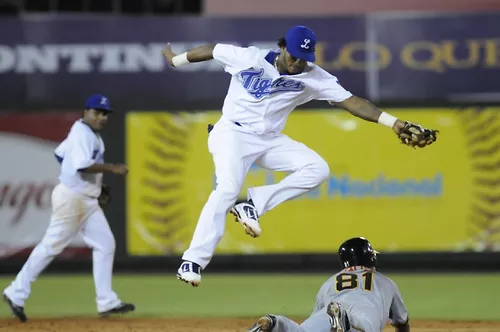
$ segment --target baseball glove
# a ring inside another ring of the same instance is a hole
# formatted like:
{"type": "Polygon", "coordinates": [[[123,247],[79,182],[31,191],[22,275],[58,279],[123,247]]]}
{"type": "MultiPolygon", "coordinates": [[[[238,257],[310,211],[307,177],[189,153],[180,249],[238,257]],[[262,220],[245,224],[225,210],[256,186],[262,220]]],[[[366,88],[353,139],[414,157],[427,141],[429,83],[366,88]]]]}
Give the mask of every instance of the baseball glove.
{"type": "Polygon", "coordinates": [[[111,199],[110,190],[109,186],[103,184],[101,189],[101,193],[99,197],[98,196],[98,201],[100,206],[103,206],[108,205],[111,199]]]}
{"type": "Polygon", "coordinates": [[[404,126],[399,132],[398,136],[402,143],[409,146],[415,148],[417,147],[422,148],[426,146],[430,145],[437,140],[437,136],[438,130],[426,129],[419,125],[413,124],[406,121],[404,126]]]}

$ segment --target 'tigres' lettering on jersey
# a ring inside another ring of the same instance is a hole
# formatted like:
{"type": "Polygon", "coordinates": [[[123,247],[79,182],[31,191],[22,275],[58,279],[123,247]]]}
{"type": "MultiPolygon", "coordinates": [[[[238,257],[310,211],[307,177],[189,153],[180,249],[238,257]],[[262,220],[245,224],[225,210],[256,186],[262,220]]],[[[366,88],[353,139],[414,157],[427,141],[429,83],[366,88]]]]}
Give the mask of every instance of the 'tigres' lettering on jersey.
{"type": "Polygon", "coordinates": [[[251,69],[240,72],[243,86],[247,91],[257,99],[261,99],[275,93],[284,92],[302,91],[306,87],[303,83],[298,81],[281,77],[274,81],[269,78],[262,78],[264,71],[261,67],[261,69],[251,69]]]}

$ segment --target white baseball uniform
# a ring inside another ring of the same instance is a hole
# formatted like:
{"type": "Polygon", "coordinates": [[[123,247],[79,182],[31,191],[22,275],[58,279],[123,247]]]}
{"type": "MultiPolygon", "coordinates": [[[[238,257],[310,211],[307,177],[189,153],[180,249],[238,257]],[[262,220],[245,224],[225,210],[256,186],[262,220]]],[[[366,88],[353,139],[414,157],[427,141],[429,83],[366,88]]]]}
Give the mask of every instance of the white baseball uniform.
{"type": "Polygon", "coordinates": [[[279,53],[254,47],[243,48],[224,44],[217,44],[213,51],[214,60],[221,64],[226,72],[232,75],[231,80],[222,110],[222,115],[209,135],[208,148],[213,157],[216,175],[216,188],[211,194],[202,211],[190,246],[183,255],[184,260],[196,263],[203,269],[209,264],[216,247],[224,233],[226,214],[236,201],[250,166],[254,163],[267,169],[292,173],[278,183],[249,189],[248,198],[252,200],[260,216],[283,202],[308,192],[322,183],[329,175],[329,167],[325,160],[313,150],[281,133],[289,114],[298,106],[313,100],[321,100],[341,102],[353,95],[339,84],[337,78],[313,63],[309,63],[304,72],[294,75],[281,75],[273,64],[279,53]]]}
{"type": "Polygon", "coordinates": [[[77,120],[73,125],[67,137],[56,149],[55,154],[61,165],[59,183],[53,190],[51,199],[52,205],[52,212],[49,226],[42,240],[34,249],[14,281],[4,291],[14,304],[23,307],[31,292],[31,284],[48,265],[71,241],[77,234],[81,234],[87,245],[93,249],[93,271],[96,293],[97,311],[102,312],[115,308],[121,303],[111,286],[113,264],[115,249],[115,240],[104,214],[98,203],[97,199],[101,191],[102,173],[85,173],[78,171],[97,163],[103,163],[105,147],[102,138],[81,120],[77,120]]]}

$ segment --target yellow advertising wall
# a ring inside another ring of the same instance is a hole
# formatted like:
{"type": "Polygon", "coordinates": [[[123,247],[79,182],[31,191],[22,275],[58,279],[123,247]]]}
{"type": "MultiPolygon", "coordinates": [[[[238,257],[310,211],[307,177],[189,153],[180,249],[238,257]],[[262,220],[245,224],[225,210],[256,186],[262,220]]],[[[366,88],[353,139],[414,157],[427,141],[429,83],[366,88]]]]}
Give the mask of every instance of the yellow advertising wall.
{"type": "MultiPolygon", "coordinates": [[[[500,150],[498,109],[476,110],[419,109],[389,110],[394,115],[441,131],[437,142],[428,148],[415,150],[401,144],[393,132],[388,128],[356,118],[347,113],[330,110],[298,110],[291,114],[284,132],[292,138],[304,143],[324,157],[331,169],[330,179],[315,191],[279,206],[261,217],[262,235],[258,239],[249,238],[232,216],[228,214],[225,235],[218,248],[217,253],[318,253],[335,251],[340,242],[351,236],[366,236],[379,251],[440,251],[483,250],[500,244],[499,224],[495,207],[500,198],[498,174],[500,150]]],[[[127,181],[127,246],[130,255],[152,255],[181,254],[188,246],[200,212],[213,187],[214,167],[207,146],[207,124],[216,122],[221,112],[187,113],[172,114],[165,112],[130,112],[126,121],[126,155],[130,171],[127,181]]],[[[241,194],[246,197],[246,188],[278,181],[286,175],[252,167],[241,194]]]]}

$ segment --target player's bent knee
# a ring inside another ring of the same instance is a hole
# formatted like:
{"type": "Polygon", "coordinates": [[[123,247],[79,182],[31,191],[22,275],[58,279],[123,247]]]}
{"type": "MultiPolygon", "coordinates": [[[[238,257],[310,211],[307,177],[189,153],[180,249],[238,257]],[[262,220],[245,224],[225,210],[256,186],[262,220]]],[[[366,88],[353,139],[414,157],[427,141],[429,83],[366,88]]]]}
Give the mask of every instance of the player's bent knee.
{"type": "Polygon", "coordinates": [[[102,245],[102,250],[104,254],[106,254],[110,255],[115,253],[116,247],[116,243],[114,237],[112,237],[106,241],[106,243],[102,245]]]}
{"type": "Polygon", "coordinates": [[[116,243],[113,234],[109,233],[108,236],[102,236],[98,239],[95,239],[91,245],[92,249],[97,251],[105,255],[114,255],[116,248],[116,243]]]}
{"type": "Polygon", "coordinates": [[[325,181],[329,178],[330,174],[330,168],[327,162],[323,160],[319,163],[319,169],[318,167],[319,172],[319,176],[320,182],[321,183],[325,181]]]}
{"type": "Polygon", "coordinates": [[[114,254],[116,249],[116,243],[114,239],[112,239],[114,240],[110,242],[107,247],[107,251],[110,253],[114,254]]]}
{"type": "Polygon", "coordinates": [[[330,170],[329,166],[325,160],[321,159],[316,162],[309,167],[311,171],[312,181],[314,186],[318,185],[322,183],[328,179],[330,174],[330,170]]]}

